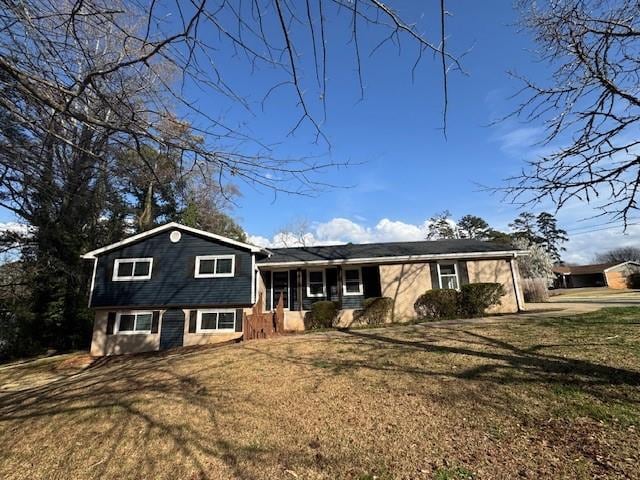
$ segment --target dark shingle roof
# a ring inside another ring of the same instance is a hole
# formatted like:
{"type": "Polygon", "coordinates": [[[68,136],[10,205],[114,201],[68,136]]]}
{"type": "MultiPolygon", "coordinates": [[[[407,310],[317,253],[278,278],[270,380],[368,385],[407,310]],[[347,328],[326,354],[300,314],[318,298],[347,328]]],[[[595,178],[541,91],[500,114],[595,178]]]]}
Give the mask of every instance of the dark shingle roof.
{"type": "Polygon", "coordinates": [[[334,261],[358,259],[362,258],[399,257],[421,255],[432,255],[470,253],[484,253],[514,251],[514,247],[507,245],[468,239],[449,240],[356,244],[351,244],[269,249],[273,254],[268,258],[261,259],[258,263],[304,262],[315,261],[334,261]]]}
{"type": "Polygon", "coordinates": [[[603,273],[605,269],[609,268],[613,266],[618,265],[625,262],[615,262],[611,263],[606,263],[585,265],[571,266],[555,266],[552,270],[556,273],[576,275],[603,273]]]}

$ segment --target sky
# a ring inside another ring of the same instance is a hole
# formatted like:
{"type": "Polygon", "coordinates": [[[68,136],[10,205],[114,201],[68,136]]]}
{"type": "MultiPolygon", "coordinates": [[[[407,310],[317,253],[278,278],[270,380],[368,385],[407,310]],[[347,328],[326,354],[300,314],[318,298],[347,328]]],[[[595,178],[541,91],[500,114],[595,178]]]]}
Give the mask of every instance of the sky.
{"type": "MultiPolygon", "coordinates": [[[[360,41],[364,95],[361,99],[349,23],[333,14],[327,23],[328,62],[327,81],[327,119],[323,122],[313,70],[308,68],[312,51],[299,32],[292,35],[301,41],[299,55],[304,93],[329,143],[316,144],[308,121],[292,135],[288,134],[298,119],[299,110],[293,89],[280,88],[262,105],[265,90],[279,79],[271,70],[249,70],[236,55],[220,53],[227,81],[245,93],[251,112],[206,94],[193,86],[186,86],[188,98],[228,123],[240,126],[258,140],[273,146],[275,155],[290,158],[312,157],[324,162],[350,166],[331,167],[316,173],[311,179],[328,185],[309,195],[291,195],[237,182],[242,195],[231,212],[253,241],[269,247],[279,244],[278,231],[303,219],[308,225],[307,241],[318,243],[424,240],[426,219],[446,209],[457,219],[466,214],[480,215],[494,228],[505,230],[521,210],[485,188],[504,186],[504,179],[519,172],[525,161],[541,151],[538,145],[543,126],[513,120],[493,123],[517,106],[512,96],[521,86],[506,73],[512,70],[537,80],[545,80],[552,69],[546,64],[537,62],[531,51],[535,48],[531,38],[516,27],[517,15],[510,1],[472,2],[448,0],[447,41],[451,52],[459,56],[465,72],[449,72],[449,97],[446,138],[442,130],[443,94],[439,61],[426,54],[411,78],[416,51],[405,41],[401,50],[388,42],[371,57],[368,53],[383,37],[381,31],[361,25],[360,41]]],[[[595,253],[617,246],[639,244],[640,228],[634,225],[623,232],[621,227],[592,217],[598,213],[590,205],[573,203],[557,214],[560,226],[567,230],[571,239],[563,256],[565,261],[583,263],[593,261],[595,253]]],[[[403,16],[438,43],[438,1],[423,2],[393,2],[403,16]]],[[[4,211],[0,217],[3,222],[17,221],[4,211]]]]}
{"type": "MultiPolygon", "coordinates": [[[[424,240],[426,219],[445,208],[456,218],[469,214],[480,215],[496,228],[508,230],[508,225],[521,210],[505,201],[500,194],[491,194],[482,186],[502,186],[504,179],[519,172],[525,161],[542,149],[538,145],[543,126],[510,120],[491,125],[515,107],[512,96],[521,85],[507,74],[512,70],[543,81],[551,70],[547,64],[538,63],[532,51],[535,47],[530,37],[516,27],[517,13],[508,1],[480,2],[449,1],[448,41],[453,52],[465,54],[461,61],[466,74],[450,73],[447,138],[442,135],[442,89],[437,62],[425,61],[412,83],[410,69],[414,56],[409,52],[386,51],[364,63],[365,97],[359,102],[358,87],[352,72],[342,72],[343,78],[329,77],[328,118],[323,128],[331,143],[331,157],[335,162],[350,161],[359,165],[324,173],[322,178],[345,187],[326,190],[312,197],[278,195],[274,201],[271,192],[245,190],[234,213],[254,242],[269,246],[279,245],[278,230],[302,219],[310,225],[307,241],[318,243],[424,240]]],[[[592,262],[596,253],[616,246],[639,244],[640,227],[631,225],[625,233],[619,225],[605,224],[609,220],[591,218],[599,213],[588,205],[575,202],[557,213],[558,223],[570,233],[563,259],[570,262],[592,262]]],[[[424,11],[401,11],[407,19],[434,18],[438,11],[432,8],[424,11]]],[[[425,21],[418,26],[434,32],[432,22],[425,21]]],[[[345,70],[353,70],[353,62],[347,54],[345,70]]],[[[416,7],[437,2],[414,2],[416,7]]]]}

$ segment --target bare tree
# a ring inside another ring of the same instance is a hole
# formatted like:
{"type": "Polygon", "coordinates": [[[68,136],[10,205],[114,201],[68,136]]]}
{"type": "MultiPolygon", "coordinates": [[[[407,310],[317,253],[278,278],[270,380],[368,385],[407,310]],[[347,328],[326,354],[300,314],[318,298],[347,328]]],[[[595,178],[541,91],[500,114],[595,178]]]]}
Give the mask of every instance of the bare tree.
{"type": "Polygon", "coordinates": [[[303,217],[299,217],[279,229],[274,237],[274,240],[283,247],[303,247],[312,245],[314,239],[311,233],[311,225],[308,219],[303,217]]]}
{"type": "Polygon", "coordinates": [[[640,262],[640,248],[632,246],[624,247],[615,248],[605,252],[596,255],[596,261],[603,263],[612,263],[629,261],[640,262]]]}
{"type": "MultiPolygon", "coordinates": [[[[198,102],[187,94],[187,86],[214,98],[223,106],[238,106],[250,112],[256,105],[226,71],[232,63],[245,65],[246,77],[257,71],[267,72],[273,81],[263,88],[261,106],[282,89],[299,114],[290,133],[309,127],[316,141],[326,141],[321,126],[325,112],[332,45],[345,40],[329,38],[341,31],[350,33],[358,80],[362,89],[363,75],[361,57],[367,51],[372,54],[388,43],[415,51],[414,69],[427,52],[436,54],[441,61],[446,112],[447,72],[459,62],[446,51],[444,0],[440,2],[441,31],[437,41],[432,41],[381,0],[252,1],[168,0],[26,0],[18,2],[5,0],[0,15],[0,72],[15,85],[24,99],[85,128],[106,129],[118,133],[123,143],[147,144],[157,151],[180,150],[187,170],[202,162],[216,164],[219,180],[238,179],[288,192],[304,193],[317,186],[310,174],[333,163],[306,158],[280,158],[272,148],[246,130],[200,107],[198,102]],[[152,81],[162,87],[156,95],[136,104],[112,92],[110,86],[123,77],[152,81]],[[173,112],[182,111],[181,120],[189,120],[195,137],[172,136],[173,112]],[[360,31],[367,26],[379,40],[365,45],[360,31]],[[105,109],[99,113],[86,107],[89,98],[102,100],[105,109]],[[339,28],[327,29],[328,22],[335,23],[339,28]]],[[[47,124],[41,124],[18,104],[0,98],[0,106],[21,118],[24,123],[47,131],[47,124]]]]}
{"type": "Polygon", "coordinates": [[[606,215],[627,225],[632,215],[638,208],[637,198],[640,185],[640,88],[640,4],[635,0],[549,0],[541,2],[520,1],[523,27],[532,33],[538,46],[540,59],[552,66],[552,72],[548,84],[539,84],[525,77],[516,75],[525,85],[520,93],[525,98],[513,114],[533,123],[543,122],[546,131],[544,154],[530,162],[520,175],[510,179],[506,192],[515,203],[528,204],[551,200],[560,208],[573,200],[592,202],[606,215]]]}

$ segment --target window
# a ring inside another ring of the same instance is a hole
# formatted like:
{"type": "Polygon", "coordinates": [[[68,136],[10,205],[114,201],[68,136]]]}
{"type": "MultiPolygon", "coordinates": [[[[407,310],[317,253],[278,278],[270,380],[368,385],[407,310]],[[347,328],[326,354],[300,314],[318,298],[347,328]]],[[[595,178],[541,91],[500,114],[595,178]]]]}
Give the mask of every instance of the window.
{"type": "Polygon", "coordinates": [[[118,314],[116,323],[114,333],[129,334],[150,334],[151,331],[153,312],[131,312],[122,312],[118,314]]]}
{"type": "Polygon", "coordinates": [[[361,277],[361,268],[350,268],[343,270],[343,294],[347,296],[350,295],[363,295],[363,287],[361,277]]]}
{"type": "Polygon", "coordinates": [[[195,278],[231,277],[234,277],[235,261],[235,255],[211,255],[207,256],[196,256],[195,273],[195,278]]]}
{"type": "Polygon", "coordinates": [[[132,258],[128,259],[116,259],[114,262],[114,266],[112,280],[115,281],[143,280],[147,280],[151,278],[153,258],[132,258]]]}
{"type": "Polygon", "coordinates": [[[326,296],[325,278],[325,274],[324,270],[307,270],[307,297],[321,297],[326,296]]]}
{"type": "Polygon", "coordinates": [[[235,327],[236,317],[235,310],[198,310],[197,333],[213,333],[221,331],[235,331],[235,327]]]}
{"type": "Polygon", "coordinates": [[[459,283],[457,273],[457,267],[455,263],[443,264],[445,263],[438,263],[438,272],[439,276],[440,288],[445,289],[459,289],[459,283]]]}

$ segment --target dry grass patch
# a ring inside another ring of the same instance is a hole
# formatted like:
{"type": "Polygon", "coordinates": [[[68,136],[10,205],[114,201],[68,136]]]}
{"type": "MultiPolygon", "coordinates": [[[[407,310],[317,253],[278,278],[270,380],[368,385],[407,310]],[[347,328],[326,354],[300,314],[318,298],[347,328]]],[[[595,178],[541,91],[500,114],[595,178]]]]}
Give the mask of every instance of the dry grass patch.
{"type": "Polygon", "coordinates": [[[494,322],[420,325],[346,332],[332,332],[253,342],[216,349],[113,359],[76,375],[18,392],[0,393],[0,478],[195,478],[387,479],[398,478],[460,479],[473,478],[638,478],[640,411],[640,310],[630,308],[605,310],[588,315],[551,319],[499,319],[494,322]]]}

